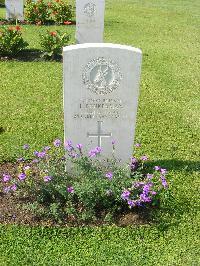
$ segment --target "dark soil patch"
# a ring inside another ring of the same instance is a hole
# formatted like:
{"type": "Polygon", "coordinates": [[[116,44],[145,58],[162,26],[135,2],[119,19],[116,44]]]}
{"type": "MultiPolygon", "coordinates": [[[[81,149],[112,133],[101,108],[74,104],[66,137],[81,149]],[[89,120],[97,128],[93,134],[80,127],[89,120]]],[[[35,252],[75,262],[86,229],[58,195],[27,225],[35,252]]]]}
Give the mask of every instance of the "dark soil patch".
{"type": "Polygon", "coordinates": [[[11,61],[9,60],[16,61],[28,62],[39,61],[48,61],[52,60],[54,61],[61,62],[62,60],[62,56],[57,56],[56,58],[50,59],[49,60],[42,57],[42,51],[38,49],[27,49],[18,53],[17,55],[13,56],[0,56],[0,60],[3,61],[11,61]]]}
{"type": "MultiPolygon", "coordinates": [[[[100,216],[97,221],[93,222],[78,222],[73,217],[69,217],[65,220],[60,223],[56,222],[54,219],[50,219],[39,217],[25,207],[28,204],[33,203],[33,200],[27,197],[19,197],[16,193],[10,194],[12,193],[7,194],[0,191],[0,224],[11,224],[24,225],[39,226],[37,225],[44,226],[61,226],[65,227],[84,226],[98,226],[108,224],[100,216]]],[[[127,211],[123,213],[118,214],[112,223],[123,227],[133,225],[138,225],[149,224],[150,222],[149,210],[140,209],[136,209],[131,211],[127,211]]],[[[8,173],[13,176],[16,175],[17,171],[18,163],[11,163],[10,162],[6,163],[0,164],[0,178],[3,173],[8,173]]]]}

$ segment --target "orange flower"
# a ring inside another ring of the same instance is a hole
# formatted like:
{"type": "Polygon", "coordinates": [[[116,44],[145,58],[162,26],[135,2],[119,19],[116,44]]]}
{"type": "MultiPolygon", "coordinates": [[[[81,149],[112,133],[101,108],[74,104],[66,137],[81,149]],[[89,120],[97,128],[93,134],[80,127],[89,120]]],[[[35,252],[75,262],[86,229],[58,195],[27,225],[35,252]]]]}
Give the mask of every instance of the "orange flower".
{"type": "Polygon", "coordinates": [[[52,36],[56,36],[57,34],[57,32],[50,32],[51,37],[52,36]]]}
{"type": "Polygon", "coordinates": [[[70,21],[64,21],[65,26],[66,25],[69,25],[73,23],[70,21]]]}
{"type": "Polygon", "coordinates": [[[20,32],[21,28],[20,26],[16,26],[15,28],[18,32],[19,30],[20,32]]]}
{"type": "Polygon", "coordinates": [[[7,30],[11,31],[15,30],[15,27],[11,26],[7,28],[9,29],[7,30]]]}

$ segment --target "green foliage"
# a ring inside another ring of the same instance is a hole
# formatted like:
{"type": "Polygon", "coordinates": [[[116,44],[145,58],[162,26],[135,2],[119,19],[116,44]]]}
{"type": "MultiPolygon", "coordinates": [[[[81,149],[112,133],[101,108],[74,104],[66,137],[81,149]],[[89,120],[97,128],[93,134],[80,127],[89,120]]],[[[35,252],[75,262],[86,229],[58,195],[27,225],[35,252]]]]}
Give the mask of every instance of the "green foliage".
{"type": "Polygon", "coordinates": [[[0,55],[7,56],[13,56],[17,54],[28,46],[28,43],[25,41],[24,40],[22,36],[21,29],[19,26],[14,26],[16,27],[9,26],[11,27],[5,27],[0,29],[0,55]]]}
{"type": "Polygon", "coordinates": [[[63,24],[63,23],[72,19],[72,6],[66,3],[66,1],[58,1],[54,0],[54,1],[49,2],[49,6],[51,10],[51,16],[52,20],[56,22],[58,24],[63,24]]]}
{"type": "Polygon", "coordinates": [[[50,58],[54,59],[62,55],[62,49],[63,47],[68,45],[70,38],[69,34],[68,34],[64,32],[56,31],[52,31],[54,32],[48,32],[44,35],[41,35],[41,46],[43,50],[43,57],[50,58]]]}
{"type": "Polygon", "coordinates": [[[5,0],[0,0],[0,7],[3,6],[5,6],[5,0]]]}
{"type": "Polygon", "coordinates": [[[72,19],[72,6],[69,4],[63,1],[57,0],[49,1],[48,3],[46,2],[48,1],[40,0],[36,2],[32,2],[31,0],[27,0],[26,5],[26,9],[25,16],[26,20],[32,23],[39,25],[44,24],[48,22],[54,22],[57,24],[62,24],[67,21],[71,19],[72,19]]]}
{"type": "Polygon", "coordinates": [[[26,8],[25,17],[28,22],[36,24],[36,23],[40,25],[40,24],[44,24],[49,21],[50,17],[50,12],[47,4],[46,1],[42,0],[38,0],[37,2],[33,2],[32,0],[27,0],[26,4],[26,8]]]}

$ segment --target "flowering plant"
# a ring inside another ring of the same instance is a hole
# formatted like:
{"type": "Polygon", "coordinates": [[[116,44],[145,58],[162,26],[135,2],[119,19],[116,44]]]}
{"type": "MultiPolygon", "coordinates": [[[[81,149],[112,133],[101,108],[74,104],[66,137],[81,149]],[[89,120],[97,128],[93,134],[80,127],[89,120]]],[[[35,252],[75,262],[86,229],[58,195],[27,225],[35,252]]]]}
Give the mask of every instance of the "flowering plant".
{"type": "Polygon", "coordinates": [[[50,11],[48,6],[46,2],[47,1],[41,0],[36,1],[38,2],[34,2],[31,0],[27,0],[26,4],[26,8],[25,17],[28,22],[40,25],[40,24],[44,24],[50,20],[50,11]]]}
{"type": "Polygon", "coordinates": [[[36,2],[32,2],[31,0],[27,0],[26,5],[26,12],[25,14],[26,20],[32,23],[39,25],[44,24],[48,22],[55,22],[58,24],[62,24],[66,21],[69,21],[72,17],[72,6],[63,1],[59,0],[53,0],[48,2],[43,0],[39,0],[36,2]]]}
{"type": "Polygon", "coordinates": [[[4,27],[0,29],[0,55],[12,56],[15,55],[28,46],[28,43],[23,39],[20,26],[11,26],[7,27],[4,27]]]}
{"type": "Polygon", "coordinates": [[[72,6],[61,0],[55,0],[53,1],[48,3],[48,5],[51,10],[51,16],[52,20],[59,24],[63,24],[63,23],[72,19],[72,6]]]}
{"type": "MultiPolygon", "coordinates": [[[[56,139],[51,146],[46,146],[40,151],[33,151],[34,157],[26,161],[24,157],[18,159],[18,175],[12,176],[8,173],[4,173],[1,179],[1,187],[4,193],[15,193],[24,196],[29,197],[37,206],[38,213],[58,219],[72,221],[83,221],[101,219],[106,219],[113,216],[117,213],[126,211],[129,209],[145,207],[158,204],[163,195],[168,190],[168,184],[166,178],[167,170],[155,165],[152,173],[148,173],[145,164],[148,156],[143,156],[139,159],[132,157],[130,164],[119,166],[119,162],[114,158],[104,160],[102,148],[98,147],[91,150],[86,155],[82,144],[73,145],[71,141],[66,141],[63,146],[61,140],[56,139]]],[[[24,145],[24,152],[30,152],[29,145],[24,145]]],[[[115,144],[113,144],[113,152],[115,149],[115,144]]]]}
{"type": "Polygon", "coordinates": [[[44,35],[41,35],[41,45],[43,49],[43,57],[50,58],[54,59],[61,56],[62,52],[62,48],[67,45],[70,39],[70,37],[67,33],[63,33],[59,31],[50,31],[52,32],[48,32],[44,35]]]}

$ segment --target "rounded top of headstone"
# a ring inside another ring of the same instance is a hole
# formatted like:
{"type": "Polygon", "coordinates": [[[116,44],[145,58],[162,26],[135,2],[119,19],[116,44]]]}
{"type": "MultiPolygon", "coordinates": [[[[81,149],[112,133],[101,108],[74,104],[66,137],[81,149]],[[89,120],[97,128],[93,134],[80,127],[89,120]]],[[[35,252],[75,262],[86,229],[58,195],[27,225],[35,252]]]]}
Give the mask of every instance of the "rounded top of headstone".
{"type": "Polygon", "coordinates": [[[64,47],[63,48],[63,52],[67,52],[68,51],[80,49],[95,48],[109,48],[118,49],[127,50],[141,54],[142,54],[142,51],[138,48],[137,48],[130,46],[118,44],[106,43],[86,43],[82,44],[72,45],[64,47]]]}

